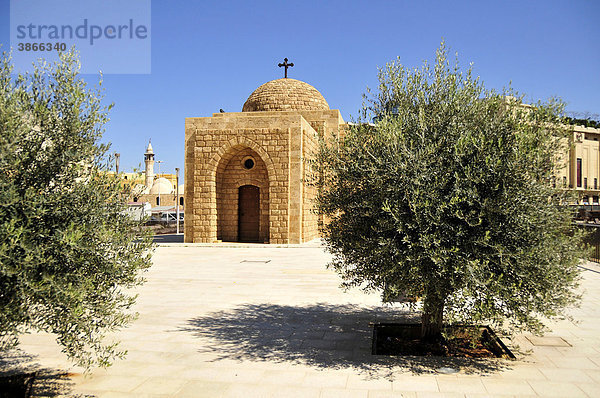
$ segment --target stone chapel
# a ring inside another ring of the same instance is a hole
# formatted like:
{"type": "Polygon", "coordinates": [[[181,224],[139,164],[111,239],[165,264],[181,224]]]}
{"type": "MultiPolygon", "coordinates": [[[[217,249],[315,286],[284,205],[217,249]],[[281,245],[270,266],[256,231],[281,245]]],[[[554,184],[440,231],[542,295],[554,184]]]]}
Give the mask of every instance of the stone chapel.
{"type": "Polygon", "coordinates": [[[319,135],[339,135],[345,124],[339,111],[330,109],[328,103],[318,90],[304,82],[286,77],[263,84],[249,96],[240,112],[215,113],[210,117],[194,117],[185,119],[185,242],[217,242],[224,241],[287,244],[303,243],[319,237],[319,218],[313,211],[313,201],[317,193],[316,188],[307,184],[304,179],[308,172],[307,157],[317,148],[319,135]]]}

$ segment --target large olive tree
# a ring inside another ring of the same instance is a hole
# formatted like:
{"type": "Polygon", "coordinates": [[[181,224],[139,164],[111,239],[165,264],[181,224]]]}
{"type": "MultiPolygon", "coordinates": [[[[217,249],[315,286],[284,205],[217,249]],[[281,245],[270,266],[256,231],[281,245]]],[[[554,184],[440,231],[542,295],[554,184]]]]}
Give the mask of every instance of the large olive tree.
{"type": "Polygon", "coordinates": [[[522,98],[510,90],[499,93],[489,90],[469,70],[461,71],[457,61],[450,64],[443,42],[434,65],[425,64],[419,69],[408,69],[396,61],[379,70],[379,89],[367,94],[362,117],[375,123],[358,123],[349,129],[344,138],[324,141],[316,161],[323,173],[318,201],[319,212],[331,220],[324,227],[325,243],[334,256],[331,266],[343,276],[344,285],[381,291],[383,300],[390,301],[402,295],[422,305],[422,338],[438,339],[444,321],[494,322],[511,321],[511,325],[539,331],[541,317],[558,315],[567,305],[576,303],[577,266],[580,250],[567,202],[569,193],[553,184],[560,154],[567,151],[568,140],[561,123],[562,104],[556,100],[531,106],[522,104],[522,98]]]}
{"type": "Polygon", "coordinates": [[[8,349],[16,344],[19,334],[34,330],[55,333],[66,354],[78,364],[88,367],[95,365],[108,365],[111,359],[122,354],[113,342],[104,343],[104,335],[127,324],[135,317],[130,310],[135,297],[127,290],[143,282],[140,272],[150,266],[151,240],[123,210],[127,199],[117,179],[105,173],[107,146],[99,143],[110,108],[102,105],[100,88],[90,89],[78,75],[78,61],[73,52],[64,54],[56,64],[38,63],[33,73],[13,74],[9,53],[3,53],[0,63],[0,349],[8,349]]]}

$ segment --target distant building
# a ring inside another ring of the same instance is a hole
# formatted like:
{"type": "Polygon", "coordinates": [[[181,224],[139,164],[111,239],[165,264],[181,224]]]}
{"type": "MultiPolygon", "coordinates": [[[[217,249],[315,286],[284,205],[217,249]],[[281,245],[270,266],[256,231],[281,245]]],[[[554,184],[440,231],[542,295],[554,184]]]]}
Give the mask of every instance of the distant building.
{"type": "MultiPolygon", "coordinates": [[[[175,174],[166,174],[168,173],[154,174],[155,155],[150,141],[144,154],[145,170],[138,173],[118,173],[124,184],[131,188],[131,193],[129,199],[129,203],[149,203],[152,207],[161,206],[172,206],[176,205],[177,187],[176,183],[177,179],[175,174]]],[[[179,184],[179,202],[182,212],[184,204],[184,184],[179,184]]]]}
{"type": "Polygon", "coordinates": [[[573,144],[570,148],[567,155],[563,157],[562,161],[565,166],[560,171],[556,182],[565,188],[570,188],[576,191],[578,204],[585,205],[599,204],[600,190],[600,129],[581,126],[571,126],[573,137],[573,144]]]}

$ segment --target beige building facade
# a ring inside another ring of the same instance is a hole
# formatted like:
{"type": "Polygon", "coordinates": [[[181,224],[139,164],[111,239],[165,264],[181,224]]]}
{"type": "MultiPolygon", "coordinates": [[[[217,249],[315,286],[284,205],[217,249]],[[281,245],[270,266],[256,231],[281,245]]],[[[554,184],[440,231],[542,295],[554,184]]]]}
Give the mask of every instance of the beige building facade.
{"type": "Polygon", "coordinates": [[[339,110],[331,110],[324,97],[313,86],[298,80],[285,78],[267,82],[255,90],[246,101],[241,112],[216,113],[209,117],[192,117],[185,120],[185,242],[208,242],[231,241],[264,242],[281,244],[306,242],[318,237],[319,218],[313,210],[313,202],[317,193],[316,187],[306,183],[306,177],[310,172],[308,158],[317,147],[320,134],[339,134],[345,124],[339,110]]]}
{"type": "Polygon", "coordinates": [[[600,204],[600,129],[581,126],[571,126],[573,137],[573,143],[570,147],[567,155],[562,159],[564,166],[559,172],[557,184],[562,184],[564,188],[572,189],[577,192],[578,204],[600,204]]]}

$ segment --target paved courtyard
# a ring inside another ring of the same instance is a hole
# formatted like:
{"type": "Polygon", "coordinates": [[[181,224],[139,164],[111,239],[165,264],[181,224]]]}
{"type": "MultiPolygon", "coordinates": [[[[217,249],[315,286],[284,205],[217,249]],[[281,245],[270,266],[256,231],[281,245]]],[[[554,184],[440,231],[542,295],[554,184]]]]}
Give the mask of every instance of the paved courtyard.
{"type": "Polygon", "coordinates": [[[49,334],[24,335],[20,351],[1,363],[2,367],[35,365],[49,376],[37,385],[36,395],[71,395],[109,397],[360,397],[444,397],[523,396],[600,397],[600,268],[590,263],[583,272],[584,299],[581,308],[571,311],[578,322],[562,321],[552,324],[553,331],[543,338],[520,336],[504,342],[517,354],[518,360],[469,360],[432,358],[371,356],[371,321],[415,318],[401,305],[383,307],[377,294],[368,295],[355,289],[346,293],[339,288],[340,278],[325,266],[330,256],[314,243],[293,247],[228,245],[219,246],[170,244],[157,248],[153,266],[147,274],[148,282],[140,288],[136,309],[141,315],[134,325],[116,334],[130,354],[106,370],[97,369],[87,376],[81,374],[82,370],[71,366],[49,334]],[[52,377],[58,373],[67,373],[62,378],[52,377]]]}

